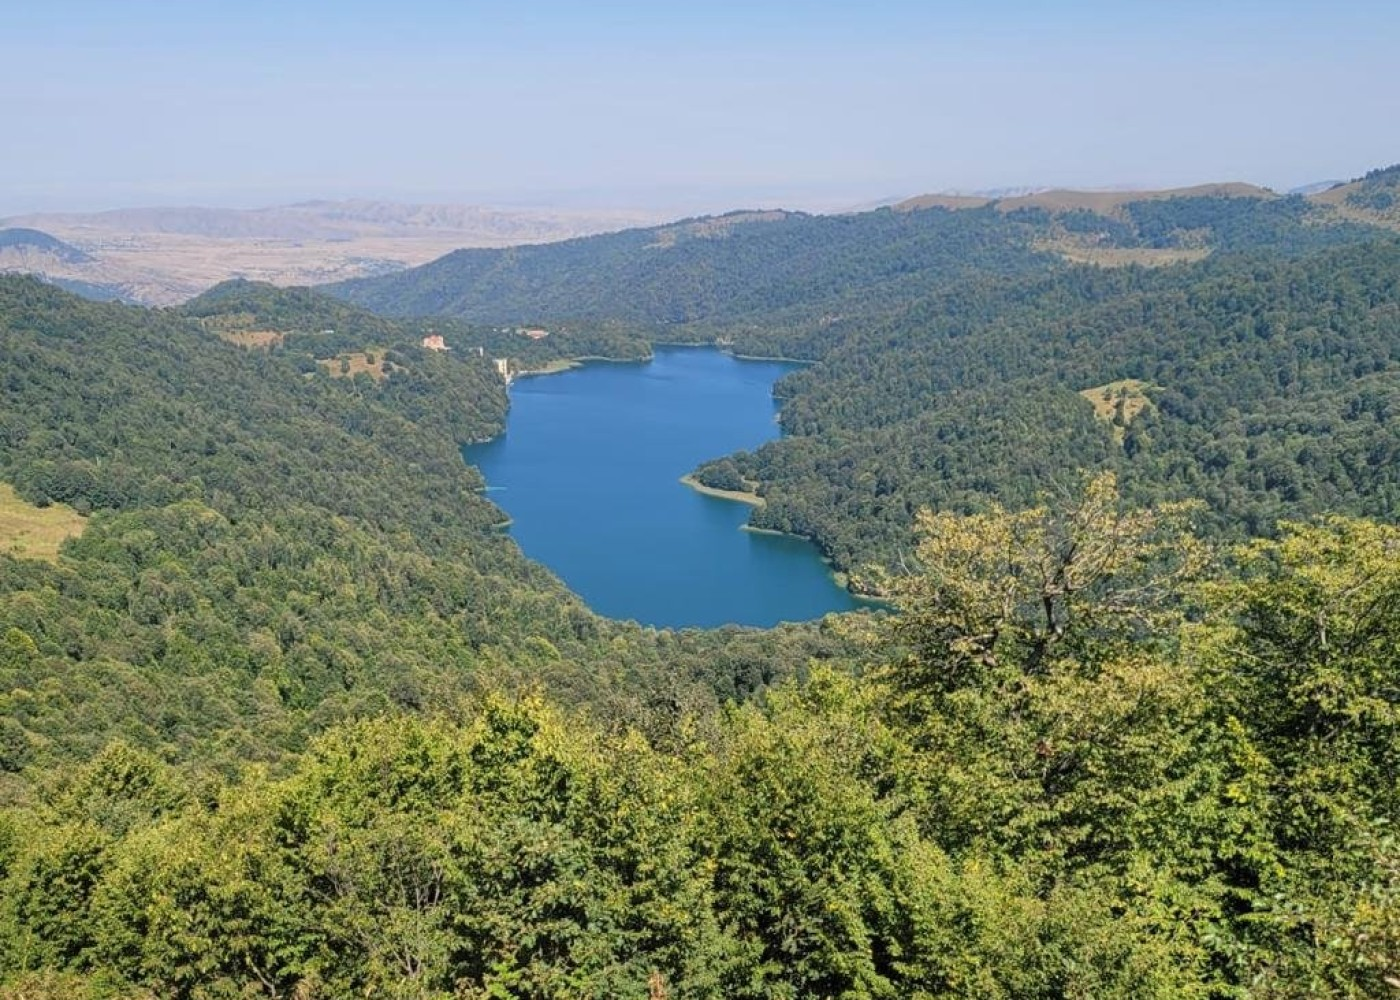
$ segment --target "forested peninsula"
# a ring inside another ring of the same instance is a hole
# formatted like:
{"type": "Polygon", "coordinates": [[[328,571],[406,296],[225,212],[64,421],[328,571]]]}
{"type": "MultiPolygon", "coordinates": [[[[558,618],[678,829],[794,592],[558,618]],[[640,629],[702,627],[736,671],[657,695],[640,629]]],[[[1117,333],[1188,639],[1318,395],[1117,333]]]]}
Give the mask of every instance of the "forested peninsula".
{"type": "Polygon", "coordinates": [[[423,268],[322,291],[230,282],[174,310],[91,302],[25,277],[0,283],[0,748],[0,997],[1199,997],[1387,997],[1400,990],[1400,485],[1400,246],[1388,216],[1394,167],[1315,199],[1231,193],[1120,200],[1099,212],[1053,204],[907,205],[841,217],[752,212],[533,248],[459,252],[423,268]],[[635,359],[671,341],[812,360],[777,384],[784,437],[697,469],[700,484],[757,495],[750,523],[807,536],[890,608],[768,629],[657,630],[599,617],[513,544],[460,446],[500,433],[510,402],[496,359],[530,368],[585,355],[635,359]]]}

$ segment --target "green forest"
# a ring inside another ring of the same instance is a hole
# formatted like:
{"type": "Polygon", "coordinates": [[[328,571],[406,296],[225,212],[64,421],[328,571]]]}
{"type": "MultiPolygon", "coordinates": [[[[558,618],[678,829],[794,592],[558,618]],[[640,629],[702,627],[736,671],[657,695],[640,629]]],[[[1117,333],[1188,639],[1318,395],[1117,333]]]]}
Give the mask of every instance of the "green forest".
{"type": "MultiPolygon", "coordinates": [[[[1271,535],[1278,520],[1331,512],[1392,519],[1400,508],[1400,438],[1390,415],[1397,388],[1400,244],[1393,230],[1330,211],[1328,205],[1303,198],[1210,195],[1128,201],[1109,214],[1035,207],[872,211],[848,216],[736,215],[510,251],[461,251],[420,268],[327,289],[383,313],[429,316],[439,323],[531,320],[593,330],[627,325],[650,342],[714,343],[737,353],[813,360],[777,386],[784,436],[753,453],[716,457],[695,472],[706,486],[754,491],[766,501],[751,517],[752,526],[805,536],[864,587],[912,551],[914,516],[924,506],[973,513],[992,503],[1029,505],[1046,490],[1064,490],[1081,470],[1114,471],[1134,504],[1197,498],[1207,503],[1197,530],[1226,540],[1271,535]],[[1210,253],[1161,266],[1104,267],[1065,259],[1048,250],[1069,235],[1116,249],[1201,247],[1210,253]],[[1103,412],[1091,396],[1130,389],[1132,395],[1103,412]]],[[[1340,188],[1351,198],[1390,191],[1400,170],[1389,167],[1340,188]]],[[[496,338],[495,352],[567,357],[568,340],[517,348],[496,338]]],[[[629,343],[614,356],[639,356],[629,343]]]]}
{"type": "MultiPolygon", "coordinates": [[[[1129,201],[1110,214],[991,203],[977,208],[889,208],[843,215],[745,212],[556,243],[499,250],[464,250],[398,273],[324,286],[326,292],[385,315],[454,318],[482,325],[624,323],[661,341],[720,342],[741,353],[815,359],[874,321],[897,316],[942,289],[968,279],[1036,274],[1094,251],[1145,251],[1144,262],[1195,259],[1199,254],[1264,252],[1285,257],[1373,239],[1391,232],[1368,212],[1341,216],[1329,206],[1302,198],[1211,195],[1129,201]]],[[[1392,173],[1383,170],[1357,184],[1357,193],[1386,190],[1392,173]]]]}
{"type": "MultiPolygon", "coordinates": [[[[71,507],[85,524],[52,561],[0,550],[0,998],[917,998],[1367,998],[1400,995],[1400,438],[1400,239],[1305,200],[1208,197],[1135,202],[1112,214],[986,208],[721,218],[539,247],[457,253],[423,268],[322,292],[230,282],[175,310],[89,302],[31,279],[0,276],[0,477],[32,511],[71,507]],[[703,482],[763,494],[754,524],[805,535],[889,607],[772,629],[658,630],[600,617],[516,547],[459,448],[502,432],[510,403],[494,357],[532,367],[580,356],[645,357],[654,344],[680,341],[812,360],[777,384],[784,437],[700,468],[703,482]],[[1209,251],[1160,266],[1099,267],[1046,249],[1071,233],[1124,250],[1209,251]],[[434,330],[453,350],[423,348],[434,330]]],[[[1357,183],[1362,198],[1390,183],[1383,170],[1357,183]]]]}
{"type": "Polygon", "coordinates": [[[716,485],[728,478],[755,482],[769,502],[754,514],[754,524],[812,536],[840,567],[858,570],[866,563],[892,564],[907,547],[915,514],[922,506],[973,512],[994,501],[1019,506],[1085,468],[1118,473],[1126,494],[1139,504],[1194,498],[1205,501],[1200,531],[1231,538],[1271,534],[1278,520],[1334,512],[1393,519],[1400,510],[1400,427],[1393,415],[1400,391],[1400,242],[1389,238],[1287,259],[1233,256],[1159,270],[1073,268],[1028,280],[975,282],[939,294],[890,322],[850,335],[819,362],[779,383],[785,437],[753,453],[725,458],[699,470],[701,480],[716,485]],[[1094,392],[1120,393],[1108,413],[1095,412],[1094,392]]]}

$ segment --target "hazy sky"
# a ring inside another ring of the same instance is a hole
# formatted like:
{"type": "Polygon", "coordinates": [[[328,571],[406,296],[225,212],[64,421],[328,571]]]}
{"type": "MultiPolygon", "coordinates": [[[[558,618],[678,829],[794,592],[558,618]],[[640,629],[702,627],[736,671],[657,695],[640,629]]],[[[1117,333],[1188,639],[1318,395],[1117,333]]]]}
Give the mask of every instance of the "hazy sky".
{"type": "Polygon", "coordinates": [[[1237,0],[894,2],[559,2],[208,0],[0,0],[0,213],[155,204],[260,205],[316,197],[721,209],[761,203],[823,208],[924,191],[1022,186],[1159,186],[1238,178],[1283,188],[1321,179],[1347,177],[1400,160],[1400,9],[1395,0],[1237,0]]]}

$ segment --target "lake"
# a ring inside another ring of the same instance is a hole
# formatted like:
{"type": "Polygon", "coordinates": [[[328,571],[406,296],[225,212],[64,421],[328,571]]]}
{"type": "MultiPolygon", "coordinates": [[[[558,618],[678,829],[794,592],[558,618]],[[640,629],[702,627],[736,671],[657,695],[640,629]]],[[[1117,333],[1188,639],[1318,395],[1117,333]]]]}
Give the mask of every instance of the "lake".
{"type": "Polygon", "coordinates": [[[649,363],[592,363],[559,374],[521,378],[513,386],[506,433],[491,442],[464,449],[467,460],[480,467],[488,485],[488,497],[512,518],[510,532],[528,556],[548,566],[601,615],[659,626],[773,625],[853,609],[859,602],[836,583],[813,545],[799,538],[742,530],[751,509],[745,504],[700,494],[678,480],[703,462],[742,449],[751,449],[779,435],[771,385],[794,365],[772,361],[741,361],[712,348],[661,348],[649,363]]]}

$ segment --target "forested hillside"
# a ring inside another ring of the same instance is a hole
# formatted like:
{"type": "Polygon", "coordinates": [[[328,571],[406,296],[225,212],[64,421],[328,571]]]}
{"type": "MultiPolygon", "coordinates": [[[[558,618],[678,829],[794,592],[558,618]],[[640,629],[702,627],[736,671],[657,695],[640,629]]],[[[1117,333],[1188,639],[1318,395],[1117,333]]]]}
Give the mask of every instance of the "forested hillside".
{"type": "Polygon", "coordinates": [[[1167,199],[1111,218],[1000,209],[695,222],[553,248],[447,259],[437,273],[461,315],[406,321],[314,292],[234,282],[177,312],[89,303],[30,279],[0,278],[0,478],[25,516],[57,510],[84,529],[42,559],[0,548],[0,997],[1378,998],[1400,990],[1400,530],[1394,407],[1400,401],[1400,240],[1329,222],[1295,199],[1167,199]],[[508,398],[491,358],[516,346],[532,365],[581,353],[641,354],[665,338],[807,354],[816,361],[778,386],[787,437],[701,470],[713,485],[757,489],[767,500],[754,517],[813,538],[890,599],[889,610],[758,632],[649,630],[595,616],[501,531],[458,446],[499,432],[508,398]],[[1171,266],[1073,266],[1043,241],[1104,231],[1120,250],[1190,251],[1171,266]],[[464,285],[449,270],[467,259],[480,280],[464,285]],[[454,347],[419,346],[430,325],[454,347]]]}
{"type": "Polygon", "coordinates": [[[803,662],[827,642],[810,629],[764,634],[666,636],[598,619],[496,529],[502,514],[481,497],[479,476],[462,462],[457,445],[498,431],[505,412],[505,390],[486,359],[427,351],[393,339],[393,326],[370,316],[360,319],[399,363],[387,378],[341,378],[296,350],[241,349],[172,314],[88,303],[26,278],[0,281],[5,390],[0,417],[0,478],[33,504],[63,503],[92,516],[57,565],[4,559],[0,609],[13,656],[0,698],[16,758],[47,766],[81,757],[120,734],[155,752],[214,766],[249,757],[272,760],[336,718],[437,702],[486,682],[543,684],[567,704],[585,702],[624,714],[660,690],[680,699],[738,695],[803,662]]]}
{"type": "Polygon", "coordinates": [[[740,213],[551,244],[499,250],[465,250],[396,274],[325,286],[327,291],[387,315],[456,317],[483,324],[624,321],[662,340],[725,340],[742,353],[817,358],[844,335],[960,279],[1041,271],[1065,259],[1105,259],[1103,251],[1129,251],[1126,261],[1162,262],[1264,246],[1289,254],[1367,238],[1376,230],[1300,198],[1206,196],[1130,201],[1110,215],[1029,207],[1005,211],[995,202],[973,209],[882,210],[824,217],[787,213],[740,213]]]}
{"type": "Polygon", "coordinates": [[[616,319],[657,327],[734,322],[795,308],[805,314],[820,306],[836,308],[846,295],[915,285],[929,272],[1005,271],[1033,266],[1038,256],[1027,249],[1027,227],[993,212],[880,212],[851,216],[814,216],[784,213],[744,213],[539,246],[525,246],[497,252],[460,251],[405,274],[396,282],[357,282],[327,287],[327,291],[389,315],[450,315],[485,323],[616,319]]]}
{"type": "Polygon", "coordinates": [[[754,524],[814,536],[841,566],[896,562],[920,506],[971,512],[993,501],[1022,506],[1086,468],[1117,471],[1129,496],[1141,503],[1192,497],[1206,501],[1202,527],[1217,535],[1269,534],[1278,518],[1342,511],[1392,519],[1400,512],[1400,435],[1400,245],[1394,238],[1292,258],[1229,255],[1198,264],[1156,270],[1076,268],[1028,279],[972,281],[920,303],[895,320],[850,334],[819,363],[785,378],[778,386],[786,437],[750,454],[717,461],[699,471],[701,480],[719,486],[754,482],[769,502],[754,513],[754,524]]]}
{"type": "MultiPolygon", "coordinates": [[[[7,726],[7,804],[0,816],[0,987],[13,997],[457,996],[940,997],[1384,997],[1400,971],[1400,863],[1392,827],[1400,816],[1396,649],[1400,647],[1396,529],[1335,519],[1232,554],[1212,552],[1185,532],[1190,505],[1126,511],[1106,476],[1085,484],[1059,508],[921,519],[918,574],[896,584],[898,615],[845,623],[862,648],[863,676],[823,667],[745,707],[672,706],[643,728],[600,725],[597,715],[554,709],[539,698],[493,695],[374,707],[332,727],[278,770],[229,763],[222,775],[163,757],[154,735],[138,728],[67,766],[24,761],[29,734],[7,726]]],[[[24,724],[40,645],[11,625],[0,665],[24,724]]],[[[238,674],[256,680],[267,667],[248,664],[238,674]]]]}
{"type": "MultiPolygon", "coordinates": [[[[495,323],[584,317],[583,327],[631,329],[634,337],[715,342],[737,352],[814,358],[817,363],[778,385],[785,437],[752,455],[718,456],[696,474],[708,486],[756,492],[765,499],[750,523],[812,538],[839,569],[894,568],[909,550],[914,513],[924,506],[970,512],[995,501],[1022,506],[1084,469],[1115,470],[1134,502],[1197,496],[1206,501],[1204,528],[1222,537],[1269,534],[1279,518],[1333,511],[1391,518],[1398,502],[1393,459],[1400,444],[1388,415],[1395,388],[1396,245],[1392,234],[1320,201],[1259,194],[1116,198],[1101,213],[1045,199],[958,209],[935,207],[831,217],[740,215],[507,252],[465,251],[412,271],[330,290],[385,312],[434,313],[495,323]]],[[[1378,171],[1351,186],[1351,193],[1380,191],[1392,172],[1378,171]]]]}

